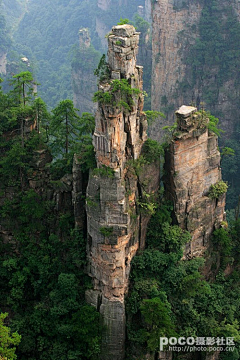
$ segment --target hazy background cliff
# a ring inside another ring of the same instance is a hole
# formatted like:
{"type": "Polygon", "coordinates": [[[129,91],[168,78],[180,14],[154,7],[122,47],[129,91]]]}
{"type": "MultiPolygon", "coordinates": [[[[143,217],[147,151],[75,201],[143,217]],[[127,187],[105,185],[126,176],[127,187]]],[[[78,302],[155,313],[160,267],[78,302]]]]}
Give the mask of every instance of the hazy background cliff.
{"type": "MultiPolygon", "coordinates": [[[[174,110],[183,103],[196,105],[200,107],[204,107],[211,111],[215,116],[219,117],[221,126],[227,132],[226,136],[232,134],[238,118],[238,111],[240,104],[239,96],[240,86],[239,69],[240,19],[240,8],[239,1],[233,0],[208,1],[198,0],[190,1],[160,0],[155,2],[152,9],[153,23],[153,50],[152,109],[163,111],[167,116],[165,123],[170,124],[174,122],[174,110]]],[[[159,138],[158,123],[151,133],[154,138],[159,138]]]]}

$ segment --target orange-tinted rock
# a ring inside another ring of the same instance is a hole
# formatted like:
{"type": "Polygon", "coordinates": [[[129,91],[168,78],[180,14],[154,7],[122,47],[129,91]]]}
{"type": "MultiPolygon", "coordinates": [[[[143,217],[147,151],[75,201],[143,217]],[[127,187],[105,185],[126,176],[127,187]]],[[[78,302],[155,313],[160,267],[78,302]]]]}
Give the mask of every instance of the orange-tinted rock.
{"type": "MultiPolygon", "coordinates": [[[[120,360],[124,358],[125,327],[125,310],[124,297],[128,290],[129,276],[131,265],[131,261],[139,247],[144,247],[146,230],[148,219],[142,217],[137,210],[137,201],[139,194],[140,180],[135,174],[128,170],[128,162],[139,158],[143,144],[147,137],[146,133],[147,127],[146,115],[142,112],[143,106],[143,97],[142,93],[132,95],[132,100],[130,104],[130,109],[125,109],[118,104],[122,96],[118,92],[114,94],[114,99],[110,104],[99,103],[95,119],[96,124],[93,139],[98,169],[91,172],[87,192],[87,207],[88,241],[87,253],[88,261],[88,274],[93,278],[93,290],[87,291],[86,296],[87,301],[95,306],[103,316],[104,322],[107,328],[103,341],[102,359],[113,359],[120,360]]],[[[109,68],[111,76],[109,80],[99,84],[99,91],[105,93],[111,91],[111,84],[113,80],[127,79],[132,88],[142,89],[142,68],[135,65],[139,35],[131,25],[114,26],[108,40],[109,45],[108,56],[109,68]]],[[[154,186],[159,184],[159,174],[157,170],[153,185],[149,185],[149,190],[155,190],[154,186]]]]}
{"type": "Polygon", "coordinates": [[[174,204],[174,214],[176,223],[182,228],[188,230],[192,236],[191,242],[186,246],[185,253],[185,257],[201,256],[208,246],[210,237],[214,229],[219,227],[224,218],[225,195],[218,199],[212,199],[208,197],[210,186],[221,180],[220,157],[217,144],[217,136],[209,132],[207,128],[208,119],[202,113],[196,113],[196,109],[192,107],[182,107],[176,112],[178,127],[166,153],[166,161],[165,165],[166,175],[166,190],[167,196],[174,204]]]}

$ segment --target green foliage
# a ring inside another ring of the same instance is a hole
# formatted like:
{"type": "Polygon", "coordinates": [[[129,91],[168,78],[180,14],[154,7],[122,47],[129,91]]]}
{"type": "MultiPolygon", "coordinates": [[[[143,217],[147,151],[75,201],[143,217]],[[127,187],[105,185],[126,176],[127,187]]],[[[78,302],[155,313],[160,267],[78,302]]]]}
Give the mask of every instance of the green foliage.
{"type": "Polygon", "coordinates": [[[81,310],[74,314],[72,318],[72,326],[73,324],[72,332],[75,344],[83,344],[81,350],[82,356],[88,359],[94,359],[99,356],[100,352],[101,336],[101,332],[103,331],[103,327],[99,326],[100,320],[100,315],[92,306],[88,305],[84,305],[81,310]]]}
{"type": "MultiPolygon", "coordinates": [[[[170,225],[171,220],[170,216],[171,206],[165,202],[156,212],[149,223],[147,234],[147,248],[132,260],[131,289],[127,299],[128,329],[128,335],[130,342],[128,349],[129,358],[133,358],[136,354],[136,349],[130,343],[138,344],[138,354],[145,353],[146,348],[153,352],[158,351],[159,343],[159,336],[186,336],[205,336],[204,334],[215,337],[233,336],[237,345],[234,354],[238,357],[239,325],[239,259],[239,223],[235,224],[233,229],[229,230],[222,228],[214,232],[214,248],[220,255],[220,268],[215,270],[214,281],[206,282],[203,278],[200,271],[204,263],[203,259],[194,259],[182,261],[183,249],[184,244],[190,241],[191,237],[177,226],[170,225]],[[235,268],[232,274],[225,276],[223,272],[229,264],[235,268]]],[[[173,352],[174,358],[180,359],[182,354],[173,352]]]]}
{"type": "Polygon", "coordinates": [[[156,297],[151,299],[144,299],[140,307],[141,314],[147,326],[146,336],[147,338],[147,345],[149,350],[154,352],[159,345],[159,337],[164,336],[170,337],[176,335],[172,321],[171,316],[171,311],[169,308],[168,304],[164,303],[160,298],[156,297]]]}
{"type": "MultiPolygon", "coordinates": [[[[73,153],[69,153],[62,158],[58,157],[52,167],[52,181],[48,182],[46,191],[42,191],[44,181],[36,170],[36,165],[41,157],[41,150],[47,150],[44,141],[48,140],[48,125],[53,130],[55,120],[56,130],[51,133],[49,141],[57,139],[65,145],[66,115],[69,126],[67,130],[72,132],[76,119],[77,132],[73,141],[69,146],[71,151],[79,150],[78,160],[82,166],[82,170],[87,173],[94,156],[92,144],[92,135],[94,127],[94,117],[86,112],[80,117],[75,117],[75,110],[70,101],[61,102],[59,107],[54,112],[54,117],[51,124],[45,103],[39,98],[34,100],[24,95],[22,82],[20,91],[14,97],[0,92],[0,97],[1,139],[1,151],[2,157],[0,161],[1,191],[0,213],[1,225],[11,233],[11,242],[0,236],[0,304],[2,309],[11,309],[10,322],[12,331],[21,333],[22,339],[17,351],[18,358],[55,360],[62,359],[93,359],[99,356],[101,339],[100,315],[96,310],[85,303],[85,290],[90,287],[90,281],[84,271],[86,264],[86,241],[81,231],[74,229],[74,219],[71,206],[61,207],[57,210],[54,203],[48,200],[53,192],[60,193],[65,190],[65,184],[59,180],[66,172],[72,170],[72,159],[73,153]],[[37,123],[37,131],[24,133],[24,142],[22,142],[21,121],[32,121],[33,118],[37,123]],[[37,190],[28,187],[30,179],[36,185],[37,190]]],[[[12,359],[16,359],[14,347],[18,340],[0,324],[1,337],[0,342],[0,355],[12,359]]],[[[26,80],[26,73],[15,79],[18,83],[26,80]]],[[[87,178],[87,174],[83,174],[83,182],[87,178]]]]}
{"type": "Polygon", "coordinates": [[[165,115],[162,113],[158,111],[156,111],[146,110],[145,113],[147,117],[148,125],[151,126],[155,121],[158,117],[162,117],[165,118],[165,115]]]}
{"type": "Polygon", "coordinates": [[[18,74],[13,76],[13,80],[11,81],[11,85],[13,85],[13,95],[14,93],[18,100],[18,103],[23,105],[24,107],[26,104],[30,99],[33,94],[33,76],[31,72],[29,71],[23,71],[18,74]]]}
{"type": "Polygon", "coordinates": [[[10,328],[4,325],[4,321],[8,315],[8,313],[1,313],[0,316],[0,358],[3,359],[13,360],[17,359],[17,357],[15,353],[16,349],[16,346],[20,344],[21,336],[16,332],[11,334],[10,332],[10,328]]]}
{"type": "Polygon", "coordinates": [[[13,233],[14,242],[10,245],[0,241],[1,251],[1,264],[0,268],[2,292],[0,296],[1,306],[6,307],[11,307],[15,314],[11,320],[12,328],[17,329],[22,335],[22,340],[18,350],[18,354],[20,358],[25,356],[29,359],[33,359],[37,356],[41,359],[49,358],[57,360],[63,352],[66,359],[71,358],[93,359],[100,352],[101,331],[99,325],[99,314],[84,302],[85,290],[89,285],[89,281],[83,271],[86,264],[85,240],[81,232],[73,229],[72,214],[62,213],[58,215],[53,213],[53,204],[49,204],[32,190],[16,198],[12,204],[5,204],[4,213],[9,218],[13,233]],[[56,235],[53,229],[58,229],[56,235]],[[17,252],[13,251],[17,245],[17,252]]]}
{"type": "Polygon", "coordinates": [[[137,14],[135,14],[134,17],[134,25],[137,31],[140,32],[141,32],[142,36],[142,39],[146,33],[147,33],[150,28],[150,24],[139,15],[137,14]]]}
{"type": "Polygon", "coordinates": [[[157,204],[155,200],[155,194],[151,194],[147,193],[144,191],[142,191],[142,194],[140,198],[138,199],[137,200],[137,204],[139,207],[140,212],[142,212],[149,215],[153,215],[155,212],[157,208],[157,204]]]}
{"type": "Polygon", "coordinates": [[[227,192],[228,185],[224,181],[220,181],[215,184],[212,184],[210,187],[210,188],[208,196],[212,199],[217,199],[227,192]]]}
{"type": "Polygon", "coordinates": [[[49,130],[50,134],[53,138],[51,145],[54,154],[58,155],[63,154],[68,154],[70,150],[74,147],[76,136],[77,138],[78,123],[80,119],[79,115],[77,113],[77,109],[75,109],[72,100],[62,100],[55,109],[52,110],[53,117],[51,121],[49,130]]]}
{"type": "Polygon", "coordinates": [[[119,22],[116,24],[119,25],[129,24],[129,19],[126,18],[122,19],[124,18],[120,18],[119,22]]]}
{"type": "Polygon", "coordinates": [[[214,231],[213,242],[217,248],[221,258],[221,268],[224,270],[226,268],[227,264],[231,264],[233,262],[234,258],[232,257],[233,253],[233,243],[230,234],[229,230],[224,228],[220,228],[214,231]]]}
{"type": "Polygon", "coordinates": [[[143,156],[147,162],[147,163],[151,163],[160,159],[161,158],[159,157],[164,155],[164,151],[163,146],[156,141],[149,138],[148,138],[144,144],[143,147],[142,152],[143,156]]]}
{"type": "Polygon", "coordinates": [[[234,149],[233,149],[229,147],[224,147],[221,151],[221,157],[223,158],[225,156],[234,156],[235,154],[235,153],[234,149]]]}
{"type": "Polygon", "coordinates": [[[164,130],[166,130],[167,136],[167,137],[171,136],[171,137],[173,136],[175,131],[176,131],[177,127],[177,123],[176,122],[172,125],[165,126],[161,129],[164,130]]]}
{"type": "Polygon", "coordinates": [[[220,137],[221,133],[224,133],[222,132],[224,131],[219,128],[218,127],[219,119],[215,117],[208,112],[206,114],[209,119],[209,124],[208,122],[207,126],[209,130],[210,131],[214,133],[219,137],[220,137]]]}
{"type": "Polygon", "coordinates": [[[143,155],[141,155],[136,159],[132,159],[127,162],[128,171],[132,172],[133,173],[139,178],[140,175],[144,169],[144,167],[147,163],[147,161],[143,155]]]}
{"type": "Polygon", "coordinates": [[[99,229],[101,234],[106,237],[108,237],[112,235],[113,233],[113,228],[111,227],[100,227],[100,229],[99,229]]]}
{"type": "Polygon", "coordinates": [[[96,92],[95,92],[93,97],[93,101],[95,102],[99,102],[100,104],[109,105],[110,105],[113,99],[113,98],[112,94],[108,92],[104,92],[100,90],[96,92]]]}
{"type": "Polygon", "coordinates": [[[106,61],[106,56],[107,55],[103,54],[100,60],[97,68],[95,69],[94,74],[95,75],[98,77],[100,82],[104,81],[108,81],[110,78],[110,70],[108,65],[106,61]]]}
{"type": "Polygon", "coordinates": [[[97,176],[104,177],[112,179],[114,178],[114,173],[115,175],[114,169],[111,168],[107,166],[104,165],[98,168],[93,169],[92,174],[93,176],[97,176]]]}
{"type": "Polygon", "coordinates": [[[35,115],[37,125],[36,128],[37,132],[44,131],[45,135],[46,139],[48,135],[47,130],[49,126],[50,119],[50,115],[47,109],[47,107],[44,101],[39,97],[38,96],[35,100],[34,98],[33,107],[33,112],[35,115]]]}
{"type": "Polygon", "coordinates": [[[93,97],[93,101],[100,103],[98,104],[117,106],[126,111],[131,111],[132,106],[134,105],[133,96],[137,96],[142,92],[137,88],[131,88],[131,85],[129,84],[127,79],[116,79],[112,81],[111,80],[110,89],[107,91],[102,91],[100,90],[96,92],[95,93],[93,97]]]}

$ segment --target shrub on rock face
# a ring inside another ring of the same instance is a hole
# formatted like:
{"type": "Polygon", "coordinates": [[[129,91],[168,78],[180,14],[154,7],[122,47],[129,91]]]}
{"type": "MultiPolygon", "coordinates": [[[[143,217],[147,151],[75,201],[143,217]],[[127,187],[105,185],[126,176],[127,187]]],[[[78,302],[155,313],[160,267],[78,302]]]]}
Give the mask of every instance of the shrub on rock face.
{"type": "Polygon", "coordinates": [[[225,193],[227,192],[228,187],[227,183],[221,180],[221,181],[218,182],[212,185],[211,186],[209,191],[209,195],[208,196],[212,199],[217,199],[225,193]]]}

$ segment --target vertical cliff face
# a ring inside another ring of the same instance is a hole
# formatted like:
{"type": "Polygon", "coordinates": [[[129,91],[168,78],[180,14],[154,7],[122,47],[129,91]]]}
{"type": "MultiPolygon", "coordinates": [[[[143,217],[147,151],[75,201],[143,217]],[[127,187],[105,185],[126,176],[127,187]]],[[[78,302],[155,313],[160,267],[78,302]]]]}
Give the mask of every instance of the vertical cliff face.
{"type": "Polygon", "coordinates": [[[152,109],[164,112],[168,117],[155,123],[150,130],[150,136],[158,140],[161,136],[160,129],[165,125],[172,124],[174,120],[174,110],[181,104],[185,102],[186,99],[174,97],[178,83],[183,81],[186,71],[186,66],[180,53],[185,50],[187,41],[194,41],[195,35],[190,28],[197,25],[201,16],[202,6],[196,1],[159,0],[154,2],[152,6],[152,58],[152,109]],[[184,32],[185,40],[180,36],[184,32]]]}
{"type": "Polygon", "coordinates": [[[93,113],[96,109],[96,107],[92,100],[93,95],[97,88],[96,82],[96,78],[94,75],[94,70],[96,69],[98,62],[100,58],[100,54],[95,50],[91,44],[91,40],[88,28],[83,28],[79,30],[79,48],[75,54],[75,58],[72,63],[72,74],[73,96],[74,106],[82,112],[80,113],[87,112],[93,113]]]}
{"type": "MultiPolygon", "coordinates": [[[[144,247],[144,241],[146,222],[137,212],[137,200],[141,192],[141,186],[137,177],[130,168],[129,162],[138,160],[143,143],[146,139],[146,132],[147,124],[145,115],[142,111],[143,107],[142,84],[142,67],[136,66],[136,58],[138,47],[139,35],[131,25],[114,26],[108,40],[108,58],[110,74],[110,80],[99,83],[100,98],[112,94],[111,102],[99,101],[96,116],[96,124],[93,141],[96,153],[97,168],[90,176],[87,192],[87,206],[88,244],[87,253],[89,265],[88,271],[93,280],[93,289],[86,293],[87,301],[99,309],[107,328],[103,343],[102,359],[123,359],[124,355],[125,325],[125,317],[124,296],[127,292],[131,260],[140,246],[144,247]],[[128,106],[122,104],[122,90],[113,91],[113,85],[127,83],[134,90],[128,98],[128,106]]],[[[159,175],[154,178],[159,180],[159,175]]]]}
{"type": "Polygon", "coordinates": [[[209,245],[209,239],[214,229],[219,227],[224,218],[225,195],[220,196],[218,199],[210,199],[209,194],[210,186],[216,184],[221,180],[220,155],[217,145],[217,136],[209,131],[207,127],[208,119],[205,115],[200,112],[196,112],[196,108],[188,106],[182,106],[176,113],[178,126],[173,138],[167,151],[165,164],[166,176],[165,183],[167,196],[174,204],[174,214],[176,223],[182,228],[188,230],[192,236],[191,242],[186,246],[184,256],[187,258],[201,256],[209,245]]]}
{"type": "MultiPolygon", "coordinates": [[[[168,116],[164,121],[165,125],[174,123],[174,110],[183,103],[199,105],[200,102],[204,102],[206,107],[216,116],[220,118],[221,126],[230,134],[236,117],[236,112],[239,105],[239,98],[236,94],[240,91],[236,73],[237,59],[236,47],[239,40],[239,35],[237,19],[240,15],[239,4],[236,0],[227,1],[223,0],[215,2],[205,2],[201,0],[188,1],[164,0],[153,1],[152,7],[153,27],[153,64],[152,87],[152,110],[160,110],[168,116]],[[234,53],[235,66],[230,58],[234,53]],[[210,23],[212,31],[208,28],[210,23]]],[[[153,138],[160,139],[159,130],[163,125],[160,121],[152,127],[150,133],[153,138]]]]}

